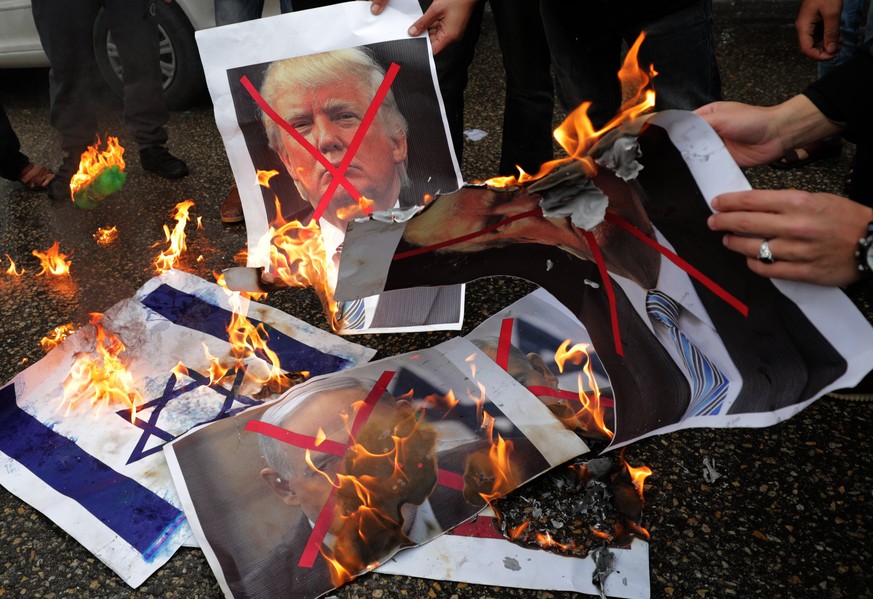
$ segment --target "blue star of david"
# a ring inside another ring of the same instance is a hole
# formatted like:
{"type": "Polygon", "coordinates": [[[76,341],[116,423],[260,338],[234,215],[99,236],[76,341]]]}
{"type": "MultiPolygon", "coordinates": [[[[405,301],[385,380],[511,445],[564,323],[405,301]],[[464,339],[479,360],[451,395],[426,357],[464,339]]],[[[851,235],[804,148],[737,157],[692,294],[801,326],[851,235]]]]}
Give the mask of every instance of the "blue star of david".
{"type": "Polygon", "coordinates": [[[237,393],[245,374],[245,367],[239,367],[229,390],[220,385],[210,386],[210,379],[194,371],[190,371],[187,376],[193,381],[176,388],[177,378],[175,373],[171,374],[160,397],[151,400],[140,407],[134,420],[130,422],[130,410],[120,410],[115,413],[143,431],[127,462],[128,465],[162,450],[163,445],[175,439],[174,435],[158,427],[157,423],[163,409],[172,401],[201,386],[208,387],[225,398],[220,410],[213,418],[195,423],[192,427],[216,421],[238,413],[250,406],[257,405],[262,402],[237,393]],[[151,437],[157,437],[164,442],[146,449],[151,437]],[[138,417],[151,408],[148,420],[144,420],[138,417]],[[234,408],[235,403],[243,404],[234,408]]]}

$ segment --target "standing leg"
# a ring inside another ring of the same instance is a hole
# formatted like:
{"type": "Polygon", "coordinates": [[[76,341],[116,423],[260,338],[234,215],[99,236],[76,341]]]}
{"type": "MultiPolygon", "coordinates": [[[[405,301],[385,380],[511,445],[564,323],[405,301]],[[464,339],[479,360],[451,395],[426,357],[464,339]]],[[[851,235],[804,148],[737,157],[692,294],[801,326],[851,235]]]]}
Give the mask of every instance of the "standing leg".
{"type": "Polygon", "coordinates": [[[4,108],[0,104],[0,176],[8,180],[13,181],[18,180],[22,172],[29,163],[29,158],[20,151],[20,142],[12,127],[4,108]]]}
{"type": "Polygon", "coordinates": [[[97,120],[93,89],[98,79],[98,71],[93,51],[93,27],[100,5],[99,0],[66,0],[60,3],[49,0],[33,0],[32,11],[41,43],[50,62],[50,123],[60,134],[62,149],[65,155],[54,179],[48,187],[48,195],[56,201],[71,200],[69,185],[72,176],[76,173],[82,152],[94,141],[97,130],[97,120]]]}
{"type": "MultiPolygon", "coordinates": [[[[470,17],[467,27],[462,38],[449,45],[434,57],[440,90],[445,109],[452,143],[459,165],[461,165],[463,148],[464,114],[464,94],[468,80],[468,69],[474,58],[476,45],[479,38],[484,7],[484,0],[478,3],[470,17]]],[[[430,0],[420,0],[421,7],[424,12],[431,4],[430,0]]]]}
{"type": "MultiPolygon", "coordinates": [[[[692,110],[722,98],[720,77],[716,57],[711,0],[699,0],[689,6],[645,24],[641,27],[647,34],[640,50],[640,62],[645,65],[652,64],[659,74],[654,81],[656,96],[656,110],[673,109],[692,110]]],[[[629,44],[635,40],[627,39],[629,44]]]]}
{"type": "Polygon", "coordinates": [[[490,0],[495,21],[506,77],[506,94],[503,123],[501,159],[499,169],[499,175],[518,175],[518,165],[527,173],[534,174],[543,163],[553,158],[552,123],[554,100],[550,53],[540,15],[539,0],[490,0]]]}
{"type": "Polygon", "coordinates": [[[140,150],[140,161],[144,169],[166,178],[179,178],[188,174],[187,165],[164,147],[168,138],[165,126],[170,116],[163,96],[158,27],[155,18],[155,0],[104,0],[112,36],[117,47],[123,70],[124,86],[124,112],[125,122],[140,150]]]}
{"type": "Polygon", "coordinates": [[[587,114],[595,127],[600,128],[614,115],[621,103],[621,91],[617,76],[620,65],[621,37],[613,11],[600,3],[581,2],[577,0],[543,0],[540,5],[544,28],[550,49],[559,100],[566,111],[572,111],[584,102],[592,102],[587,114]]]}
{"type": "Polygon", "coordinates": [[[261,17],[263,10],[264,0],[214,0],[214,5],[216,26],[219,26],[253,20],[261,17]]]}

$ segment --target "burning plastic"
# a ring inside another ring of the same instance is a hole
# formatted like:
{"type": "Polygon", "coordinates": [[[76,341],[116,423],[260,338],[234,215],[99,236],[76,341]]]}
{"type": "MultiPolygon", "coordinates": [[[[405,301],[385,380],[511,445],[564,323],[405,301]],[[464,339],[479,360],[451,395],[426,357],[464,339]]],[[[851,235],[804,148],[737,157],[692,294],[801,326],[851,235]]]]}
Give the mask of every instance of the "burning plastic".
{"type": "Polygon", "coordinates": [[[82,209],[93,209],[105,198],[121,189],[126,179],[125,164],[123,157],[124,149],[120,145],[116,137],[108,136],[105,150],[99,150],[100,140],[82,153],[78,172],[72,177],[70,184],[71,195],[74,203],[82,209]]]}

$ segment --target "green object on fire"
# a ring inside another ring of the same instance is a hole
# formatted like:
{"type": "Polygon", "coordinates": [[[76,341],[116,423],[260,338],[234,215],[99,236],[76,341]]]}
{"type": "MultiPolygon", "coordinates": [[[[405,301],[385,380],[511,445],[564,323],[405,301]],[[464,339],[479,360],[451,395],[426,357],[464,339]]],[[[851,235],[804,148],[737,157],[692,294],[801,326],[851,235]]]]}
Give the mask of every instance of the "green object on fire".
{"type": "Polygon", "coordinates": [[[121,189],[126,179],[126,175],[119,166],[113,165],[102,170],[90,184],[74,193],[73,198],[74,203],[80,208],[89,210],[94,208],[105,198],[121,189]]]}

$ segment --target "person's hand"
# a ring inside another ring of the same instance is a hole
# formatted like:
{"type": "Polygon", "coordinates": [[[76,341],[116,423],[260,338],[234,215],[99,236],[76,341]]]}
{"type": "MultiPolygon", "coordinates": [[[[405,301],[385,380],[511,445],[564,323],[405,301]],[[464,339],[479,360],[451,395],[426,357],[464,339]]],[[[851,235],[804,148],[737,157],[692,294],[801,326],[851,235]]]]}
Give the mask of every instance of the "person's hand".
{"type": "Polygon", "coordinates": [[[810,58],[821,61],[829,60],[835,57],[839,50],[841,41],[840,36],[840,16],[842,8],[843,0],[804,0],[798,13],[795,23],[795,27],[801,52],[810,58]]]}
{"type": "Polygon", "coordinates": [[[843,129],[842,125],[829,121],[805,95],[798,95],[778,105],[771,107],[762,107],[733,102],[715,102],[697,109],[695,113],[702,117],[720,136],[737,164],[742,167],[764,164],[782,157],[787,151],[837,133],[843,129]]]}
{"type": "Polygon", "coordinates": [[[370,10],[373,15],[379,15],[387,5],[389,0],[370,0],[370,10]]]}
{"type": "Polygon", "coordinates": [[[827,286],[845,286],[859,279],[858,263],[854,255],[860,238],[865,236],[867,224],[873,219],[873,209],[836,195],[825,193],[812,193],[796,190],[752,190],[723,194],[713,199],[712,206],[718,212],[707,219],[711,230],[727,232],[723,240],[726,247],[747,257],[747,263],[750,269],[761,276],[807,282],[827,286]],[[774,262],[769,264],[758,260],[758,252],[764,240],[768,240],[774,262]]]}
{"type": "Polygon", "coordinates": [[[765,164],[782,156],[788,148],[783,147],[782,142],[770,128],[773,117],[774,108],[754,106],[735,102],[716,102],[699,108],[695,112],[700,116],[714,129],[723,140],[725,145],[736,162],[741,167],[765,164]]]}
{"type": "MultiPolygon", "coordinates": [[[[476,5],[479,0],[434,0],[425,13],[408,29],[408,34],[413,37],[420,35],[423,31],[427,31],[431,42],[433,54],[436,55],[451,43],[461,38],[465,31],[471,15],[476,5]]],[[[376,2],[381,0],[372,0],[376,2]]]]}

